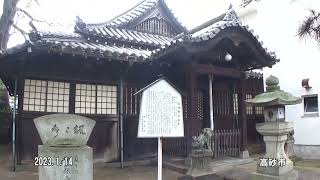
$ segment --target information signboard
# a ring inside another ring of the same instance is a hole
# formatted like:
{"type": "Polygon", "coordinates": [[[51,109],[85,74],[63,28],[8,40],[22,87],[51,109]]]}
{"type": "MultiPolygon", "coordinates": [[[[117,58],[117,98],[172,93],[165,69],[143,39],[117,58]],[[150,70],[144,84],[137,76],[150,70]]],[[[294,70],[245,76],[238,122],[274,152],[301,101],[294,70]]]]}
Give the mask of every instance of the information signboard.
{"type": "Polygon", "coordinates": [[[162,137],[183,137],[184,135],[183,116],[182,97],[181,93],[164,78],[161,78],[156,81],[152,83],[148,86],[136,93],[142,92],[142,97],[141,101],[139,118],[138,133],[138,138],[158,138],[158,180],[162,180],[162,137]]]}
{"type": "Polygon", "coordinates": [[[140,109],[138,132],[138,138],[146,138],[169,137],[184,137],[183,119],[182,98],[180,93],[169,83],[164,79],[160,79],[142,90],[142,99],[140,109]]]}

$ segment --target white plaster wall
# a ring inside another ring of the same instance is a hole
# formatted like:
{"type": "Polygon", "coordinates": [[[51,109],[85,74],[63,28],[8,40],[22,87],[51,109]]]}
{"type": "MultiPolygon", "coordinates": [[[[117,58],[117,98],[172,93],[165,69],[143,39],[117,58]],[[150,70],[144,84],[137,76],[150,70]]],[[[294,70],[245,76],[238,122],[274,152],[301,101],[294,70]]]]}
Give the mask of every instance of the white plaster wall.
{"type": "MultiPolygon", "coordinates": [[[[264,46],[275,51],[280,60],[272,69],[268,68],[263,69],[265,78],[272,74],[276,76],[280,79],[280,83],[281,89],[291,92],[294,96],[299,96],[307,94],[320,94],[320,44],[318,44],[312,39],[302,40],[297,36],[297,30],[300,24],[309,13],[308,10],[312,8],[320,11],[320,0],[261,0],[257,2],[254,2],[244,10],[236,7],[236,9],[243,23],[249,25],[260,38],[264,42],[264,46]],[[301,86],[301,80],[305,78],[310,78],[311,90],[307,91],[301,86]]],[[[320,145],[320,117],[306,117],[302,118],[303,112],[303,104],[286,107],[286,117],[288,121],[293,121],[295,130],[295,144],[304,145],[320,145]]]]}

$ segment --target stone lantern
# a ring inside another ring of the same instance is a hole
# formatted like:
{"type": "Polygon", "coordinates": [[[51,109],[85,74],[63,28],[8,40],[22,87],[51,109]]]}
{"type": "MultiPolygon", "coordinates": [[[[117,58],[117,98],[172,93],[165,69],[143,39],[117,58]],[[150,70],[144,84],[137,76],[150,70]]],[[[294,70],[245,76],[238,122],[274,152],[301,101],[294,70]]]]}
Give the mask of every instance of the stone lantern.
{"type": "Polygon", "coordinates": [[[257,106],[264,107],[264,114],[265,122],[257,124],[256,127],[257,131],[262,134],[266,145],[266,154],[260,160],[257,167],[257,173],[254,173],[253,179],[296,179],[297,175],[293,170],[293,162],[289,159],[284,150],[284,146],[288,137],[289,133],[293,131],[293,122],[285,122],[285,105],[292,105],[296,104],[301,103],[301,98],[295,97],[289,93],[284,91],[280,90],[278,77],[271,76],[266,79],[266,92],[258,95],[254,98],[246,101],[246,103],[253,106],[257,106]]]}

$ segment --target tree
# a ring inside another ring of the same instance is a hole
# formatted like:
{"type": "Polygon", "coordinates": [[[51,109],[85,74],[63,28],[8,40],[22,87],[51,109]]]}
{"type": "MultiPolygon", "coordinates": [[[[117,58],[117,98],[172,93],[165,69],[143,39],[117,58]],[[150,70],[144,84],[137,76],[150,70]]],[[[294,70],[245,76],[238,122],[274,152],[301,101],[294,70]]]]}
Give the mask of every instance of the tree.
{"type": "Polygon", "coordinates": [[[316,10],[310,10],[310,14],[302,23],[299,28],[298,33],[298,34],[301,38],[310,37],[316,40],[320,43],[320,13],[315,11],[316,10]]]}
{"type": "MultiPolygon", "coordinates": [[[[18,19],[25,17],[27,17],[30,21],[40,21],[35,19],[32,15],[25,10],[21,8],[18,7],[18,2],[20,2],[20,0],[4,0],[3,3],[3,10],[2,14],[0,18],[0,54],[7,49],[7,46],[10,35],[10,31],[11,27],[13,27],[15,31],[13,32],[17,31],[21,33],[26,40],[27,35],[26,31],[19,27],[17,24],[18,19]],[[16,17],[16,22],[15,20],[16,17]]],[[[27,2],[25,7],[30,7],[32,3],[36,3],[38,6],[39,4],[38,0],[24,0],[24,2],[27,2]]]]}
{"type": "MultiPolygon", "coordinates": [[[[3,9],[2,14],[0,18],[0,54],[4,52],[7,48],[8,41],[11,34],[10,33],[11,27],[15,28],[14,29],[13,33],[17,31],[21,33],[25,39],[27,39],[27,35],[26,31],[25,31],[17,25],[17,23],[18,19],[26,17],[31,21],[29,22],[36,21],[40,21],[38,20],[37,20],[30,14],[25,10],[21,8],[18,7],[18,2],[20,2],[20,0],[4,0],[3,3],[3,9]]],[[[9,107],[9,103],[8,94],[5,87],[0,78],[0,111],[9,107]]],[[[26,7],[30,7],[33,2],[34,4],[34,2],[39,5],[38,0],[24,0],[25,3],[26,1],[26,7]]]]}
{"type": "Polygon", "coordinates": [[[10,36],[9,31],[10,31],[10,27],[12,26],[14,22],[14,18],[16,14],[17,8],[17,4],[19,0],[4,0],[3,7],[3,11],[2,15],[0,19],[0,52],[2,52],[7,48],[7,44],[10,36]]]}
{"type": "Polygon", "coordinates": [[[0,79],[0,113],[4,112],[8,112],[10,108],[9,101],[9,99],[8,94],[4,85],[2,81],[0,79]]]}

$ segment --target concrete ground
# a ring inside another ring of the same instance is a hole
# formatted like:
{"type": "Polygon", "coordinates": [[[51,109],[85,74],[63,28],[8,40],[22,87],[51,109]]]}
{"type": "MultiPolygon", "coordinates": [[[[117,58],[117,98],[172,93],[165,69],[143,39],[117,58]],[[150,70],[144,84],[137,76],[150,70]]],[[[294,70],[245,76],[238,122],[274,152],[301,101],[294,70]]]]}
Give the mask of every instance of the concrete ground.
{"type": "MultiPolygon", "coordinates": [[[[96,164],[94,167],[94,180],[157,180],[157,167],[153,166],[133,166],[122,169],[115,167],[105,167],[104,165],[100,165],[96,164]]],[[[22,165],[18,166],[16,172],[11,171],[12,158],[9,152],[10,147],[6,146],[0,146],[0,180],[38,180],[37,167],[29,165],[22,165]]],[[[227,180],[249,180],[252,172],[255,172],[256,168],[257,161],[244,164],[235,167],[231,169],[227,169],[216,172],[219,176],[227,180]]],[[[320,160],[299,160],[295,162],[295,168],[299,173],[299,180],[320,180],[320,160]]],[[[182,176],[182,174],[172,170],[164,169],[163,172],[163,180],[177,180],[178,177],[182,176]]]]}
{"type": "MultiPolygon", "coordinates": [[[[126,167],[123,169],[112,167],[94,166],[94,180],[157,180],[157,167],[153,166],[138,166],[126,167]]],[[[12,172],[12,161],[11,153],[9,153],[9,147],[5,146],[0,146],[0,180],[38,180],[37,167],[29,165],[21,165],[17,167],[16,172],[12,172]]],[[[164,169],[163,172],[163,180],[178,180],[176,179],[182,175],[170,170],[164,169]]]]}

